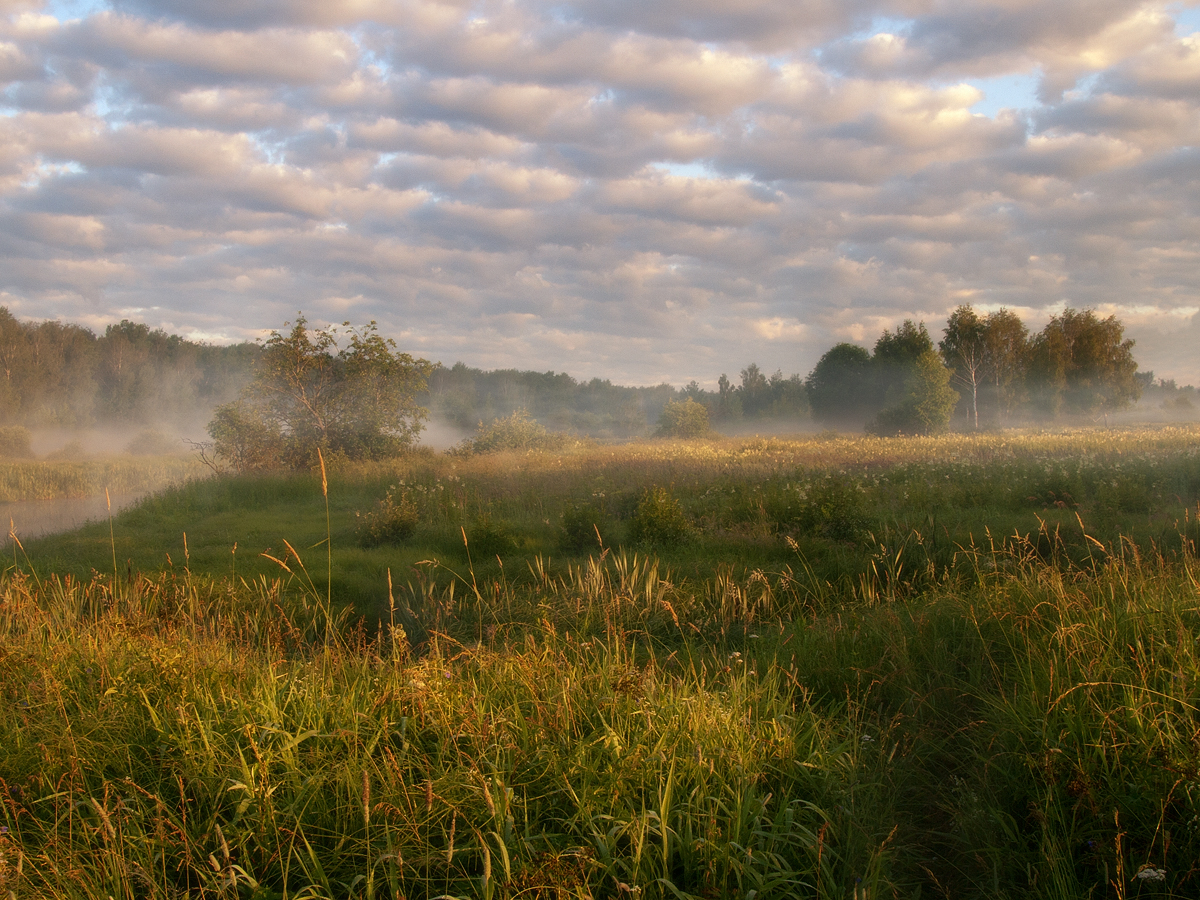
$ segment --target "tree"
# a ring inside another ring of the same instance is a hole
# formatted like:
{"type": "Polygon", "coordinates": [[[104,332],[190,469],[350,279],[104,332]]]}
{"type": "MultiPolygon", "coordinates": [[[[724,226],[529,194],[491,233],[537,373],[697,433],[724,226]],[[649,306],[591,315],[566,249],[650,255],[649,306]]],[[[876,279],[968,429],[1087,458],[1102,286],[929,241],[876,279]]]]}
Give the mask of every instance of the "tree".
{"type": "Polygon", "coordinates": [[[952,380],[964,386],[969,392],[974,431],[979,429],[978,399],[980,380],[983,373],[987,356],[985,337],[986,327],[970,305],[961,305],[948,318],[943,340],[938,344],[941,355],[952,374],[952,380]]]}
{"type": "Polygon", "coordinates": [[[415,400],[433,369],[432,363],[396,351],[394,342],[378,335],[375,321],[362,328],[310,330],[304,316],[300,314],[288,333],[273,332],[265,342],[253,378],[237,402],[218,407],[209,428],[217,457],[236,468],[259,468],[269,460],[298,468],[312,464],[317,449],[359,460],[395,456],[414,443],[428,414],[415,400]]]}
{"type": "Polygon", "coordinates": [[[1020,318],[1005,307],[986,316],[984,323],[984,337],[985,377],[994,389],[994,400],[1000,422],[1006,421],[1021,400],[1024,392],[1029,350],[1028,330],[1020,318]]]}
{"type": "Polygon", "coordinates": [[[867,430],[878,435],[911,434],[927,435],[945,431],[960,395],[950,386],[951,372],[943,363],[937,352],[930,348],[918,357],[905,383],[903,399],[881,411],[867,430]]]}
{"type": "Polygon", "coordinates": [[[885,330],[875,344],[872,360],[872,367],[876,374],[876,406],[895,405],[902,401],[907,382],[921,356],[934,348],[924,323],[918,324],[909,319],[904,321],[894,332],[885,330]]]}
{"type": "Polygon", "coordinates": [[[805,381],[813,416],[819,421],[829,423],[860,424],[876,410],[871,354],[866,349],[850,343],[839,343],[824,354],[805,381]]]}
{"type": "Polygon", "coordinates": [[[1141,388],[1136,378],[1137,364],[1132,355],[1133,340],[1123,338],[1123,325],[1113,316],[1100,320],[1093,310],[1078,311],[1067,307],[1059,316],[1055,316],[1035,338],[1031,348],[1030,374],[1038,393],[1038,400],[1046,411],[1055,414],[1062,411],[1085,414],[1106,413],[1124,408],[1140,396],[1141,388]]]}
{"type": "Polygon", "coordinates": [[[658,421],[657,436],[663,437],[686,438],[702,437],[710,433],[708,409],[690,397],[682,401],[668,400],[658,421]]]}
{"type": "Polygon", "coordinates": [[[741,370],[741,385],[739,391],[741,406],[744,415],[751,418],[757,418],[765,411],[770,402],[767,377],[759,368],[757,364],[752,362],[745,368],[741,370]]]}

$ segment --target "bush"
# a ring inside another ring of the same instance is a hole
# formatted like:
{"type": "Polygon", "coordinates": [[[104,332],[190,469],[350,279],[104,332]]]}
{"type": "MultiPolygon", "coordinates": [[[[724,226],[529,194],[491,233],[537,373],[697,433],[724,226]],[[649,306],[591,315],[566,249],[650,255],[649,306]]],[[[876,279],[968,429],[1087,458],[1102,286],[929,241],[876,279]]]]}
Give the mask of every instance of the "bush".
{"type": "Polygon", "coordinates": [[[12,458],[17,457],[27,457],[32,456],[31,441],[31,432],[23,426],[5,426],[0,428],[0,457],[12,458]]]}
{"type": "Polygon", "coordinates": [[[708,408],[688,396],[683,402],[669,400],[659,418],[656,436],[676,438],[696,438],[706,436],[710,431],[708,408]]]}
{"type": "Polygon", "coordinates": [[[457,455],[467,455],[506,451],[551,450],[561,449],[571,441],[568,435],[548,431],[544,426],[532,418],[526,410],[520,408],[507,417],[497,418],[486,425],[480,424],[476,437],[462,442],[452,450],[457,455]]]}
{"type": "Polygon", "coordinates": [[[694,531],[684,512],[681,504],[665,487],[649,488],[641,498],[631,523],[630,538],[632,544],[651,547],[660,547],[688,542],[694,535],[694,531]]]}
{"type": "Polygon", "coordinates": [[[413,535],[419,523],[419,511],[416,504],[406,491],[397,495],[397,489],[394,485],[388,491],[385,497],[377,502],[372,510],[365,513],[355,513],[358,520],[357,534],[360,544],[365,547],[399,544],[413,535]]]}
{"type": "Polygon", "coordinates": [[[481,516],[468,531],[468,540],[467,549],[473,559],[480,560],[490,557],[503,557],[516,552],[519,548],[518,542],[506,523],[494,521],[489,517],[481,516]]]}
{"type": "Polygon", "coordinates": [[[606,512],[595,504],[588,503],[580,505],[570,505],[563,512],[560,536],[560,545],[564,550],[580,553],[600,549],[601,543],[605,545],[609,544],[608,534],[611,526],[606,512]]]}
{"type": "Polygon", "coordinates": [[[836,478],[819,479],[794,495],[777,495],[769,498],[766,508],[771,520],[784,531],[821,537],[837,541],[852,541],[862,538],[870,530],[871,524],[862,493],[853,481],[836,478]]]}

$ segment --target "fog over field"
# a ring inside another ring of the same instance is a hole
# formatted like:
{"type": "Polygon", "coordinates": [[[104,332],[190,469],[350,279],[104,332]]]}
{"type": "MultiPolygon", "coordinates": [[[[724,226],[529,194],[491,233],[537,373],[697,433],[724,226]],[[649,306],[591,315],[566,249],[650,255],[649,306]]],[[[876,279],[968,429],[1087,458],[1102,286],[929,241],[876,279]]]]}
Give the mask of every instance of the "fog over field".
{"type": "Polygon", "coordinates": [[[1065,306],[1118,315],[1136,340],[1141,367],[1182,383],[1200,383],[1200,204],[1200,14],[1195,3],[1160,0],[963,0],[657,3],[443,2],[439,0],[242,4],[124,0],[8,0],[0,13],[0,300],[20,320],[55,318],[101,331],[125,318],[195,339],[227,343],[260,337],[304,309],[314,324],[375,321],[407,351],[448,364],[559,371],[626,384],[715,384],[718,374],[755,359],[764,371],[805,372],[837,341],[865,343],[908,318],[934,325],[964,302],[985,313],[1008,307],[1036,331],[1065,306]]]}

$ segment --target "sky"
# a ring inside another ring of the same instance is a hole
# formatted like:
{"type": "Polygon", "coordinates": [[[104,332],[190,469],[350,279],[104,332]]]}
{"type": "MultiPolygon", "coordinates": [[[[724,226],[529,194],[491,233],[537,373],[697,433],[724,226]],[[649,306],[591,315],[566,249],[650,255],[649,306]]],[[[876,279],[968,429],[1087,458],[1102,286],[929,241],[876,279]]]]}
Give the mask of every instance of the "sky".
{"type": "Polygon", "coordinates": [[[0,303],[20,318],[70,320],[98,330],[126,318],[211,343],[256,339],[304,313],[312,324],[375,322],[402,350],[449,365],[562,371],[627,384],[714,382],[754,361],[764,370],[804,374],[839,340],[867,345],[908,318],[925,322],[936,341],[954,307],[1015,310],[1034,331],[1067,306],[1119,317],[1143,370],[1200,386],[1200,3],[1102,0],[268,0],[0,0],[0,303]]]}

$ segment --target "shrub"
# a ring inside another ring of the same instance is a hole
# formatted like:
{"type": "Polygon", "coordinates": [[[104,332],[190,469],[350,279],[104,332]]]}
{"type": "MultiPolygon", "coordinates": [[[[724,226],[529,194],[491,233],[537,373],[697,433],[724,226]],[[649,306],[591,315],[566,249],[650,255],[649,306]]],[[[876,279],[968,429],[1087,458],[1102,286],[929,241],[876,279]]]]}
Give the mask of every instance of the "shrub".
{"type": "Polygon", "coordinates": [[[505,522],[492,520],[489,516],[480,516],[468,531],[468,549],[471,556],[477,560],[489,557],[503,557],[513,553],[519,549],[518,541],[505,522]]]}
{"type": "Polygon", "coordinates": [[[560,536],[560,546],[565,550],[579,553],[600,549],[601,543],[608,545],[609,520],[605,511],[595,504],[569,505],[563,512],[560,536]]]}
{"type": "Polygon", "coordinates": [[[827,478],[819,480],[793,495],[777,495],[770,497],[766,505],[768,515],[782,530],[828,538],[837,541],[852,541],[863,537],[870,529],[871,524],[862,493],[853,481],[839,478],[827,478]]]}
{"type": "Polygon", "coordinates": [[[32,456],[31,441],[31,432],[23,426],[5,426],[0,428],[0,457],[27,457],[32,456]]]}
{"type": "Polygon", "coordinates": [[[710,430],[708,408],[689,397],[682,401],[668,400],[658,421],[656,436],[678,438],[694,438],[706,436],[710,430]]]}
{"type": "Polygon", "coordinates": [[[413,535],[419,523],[419,511],[416,504],[406,491],[397,495],[397,488],[393,485],[384,498],[376,502],[374,508],[365,513],[355,513],[358,520],[357,534],[360,544],[365,547],[399,544],[413,535]]]}
{"type": "Polygon", "coordinates": [[[631,542],[636,545],[659,547],[687,542],[692,538],[694,533],[679,501],[671,495],[665,487],[655,487],[647,490],[641,498],[631,523],[630,534],[631,542]]]}
{"type": "Polygon", "coordinates": [[[453,452],[457,455],[469,455],[504,451],[555,450],[563,448],[570,440],[567,435],[548,431],[544,426],[532,418],[525,409],[518,409],[509,416],[495,419],[486,425],[481,423],[475,438],[464,441],[455,447],[453,452]]]}

